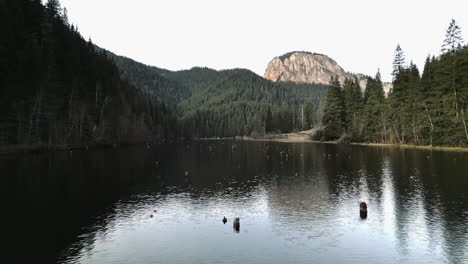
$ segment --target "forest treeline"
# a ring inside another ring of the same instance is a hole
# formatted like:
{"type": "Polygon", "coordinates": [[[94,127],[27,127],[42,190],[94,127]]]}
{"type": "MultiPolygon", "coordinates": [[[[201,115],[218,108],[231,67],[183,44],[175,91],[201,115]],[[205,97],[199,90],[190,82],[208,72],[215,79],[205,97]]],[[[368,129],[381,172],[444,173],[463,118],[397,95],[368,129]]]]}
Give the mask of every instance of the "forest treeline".
{"type": "Polygon", "coordinates": [[[331,87],[327,92],[322,123],[324,128],[315,138],[323,140],[336,140],[341,138],[355,142],[391,143],[402,144],[459,146],[466,146],[468,142],[467,118],[466,113],[468,105],[466,101],[468,97],[468,46],[464,46],[459,26],[452,20],[447,31],[440,55],[427,57],[422,75],[414,63],[406,64],[404,54],[399,44],[395,51],[395,59],[393,65],[393,87],[389,94],[385,97],[379,72],[374,78],[368,78],[368,84],[363,95],[360,91],[360,87],[355,80],[346,80],[342,86],[334,79],[331,83],[331,87]]]}
{"type": "Polygon", "coordinates": [[[66,9],[62,9],[58,0],[49,0],[44,4],[39,0],[0,0],[0,145],[72,145],[115,144],[130,143],[150,140],[165,134],[164,130],[171,128],[175,118],[152,91],[140,89],[121,78],[119,70],[103,51],[97,51],[91,41],[85,41],[78,32],[77,27],[69,23],[66,9]]]}
{"type": "Polygon", "coordinates": [[[223,137],[241,135],[262,135],[266,133],[283,133],[307,129],[319,122],[321,114],[319,107],[323,100],[326,87],[322,85],[283,83],[274,83],[261,77],[250,71],[246,70],[235,69],[221,72],[201,89],[192,94],[192,96],[179,104],[182,115],[181,121],[187,136],[219,136],[223,137]]]}

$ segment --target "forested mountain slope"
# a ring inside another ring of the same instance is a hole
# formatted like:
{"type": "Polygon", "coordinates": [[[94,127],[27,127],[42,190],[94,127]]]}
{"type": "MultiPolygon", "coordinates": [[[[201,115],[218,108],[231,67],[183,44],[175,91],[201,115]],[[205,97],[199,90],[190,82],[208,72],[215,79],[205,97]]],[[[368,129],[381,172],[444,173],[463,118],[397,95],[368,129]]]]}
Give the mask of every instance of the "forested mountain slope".
{"type": "Polygon", "coordinates": [[[66,13],[57,0],[49,0],[44,6],[40,0],[21,1],[13,0],[2,0],[0,4],[0,77],[0,145],[68,145],[117,144],[148,140],[161,135],[161,123],[167,131],[173,122],[169,112],[165,111],[154,93],[139,89],[122,79],[116,65],[102,52],[96,51],[91,41],[85,41],[78,32],[75,26],[69,24],[66,13]]]}
{"type": "Polygon", "coordinates": [[[170,78],[166,77],[166,74],[172,74],[172,72],[156,67],[143,64],[126,57],[118,56],[111,52],[96,46],[96,50],[105,52],[115,63],[116,66],[120,69],[126,69],[121,71],[122,78],[127,80],[135,86],[144,91],[160,98],[166,106],[174,106],[181,100],[185,99],[191,95],[191,91],[182,81],[177,78],[170,78]]]}
{"type": "Polygon", "coordinates": [[[130,59],[113,54],[109,52],[109,56],[114,59],[123,76],[136,86],[149,92],[154,92],[159,95],[164,102],[170,102],[172,106],[167,106],[177,113],[179,128],[178,133],[188,137],[215,137],[238,136],[269,132],[289,132],[293,130],[300,130],[308,128],[321,119],[321,111],[320,106],[324,99],[325,85],[307,84],[295,84],[291,82],[274,83],[248,70],[242,69],[237,69],[217,71],[207,68],[195,67],[189,70],[177,71],[170,71],[138,63],[130,59]]]}
{"type": "Polygon", "coordinates": [[[319,108],[324,97],[325,86],[319,85],[285,83],[277,84],[262,78],[249,70],[235,69],[234,70],[220,71],[216,79],[212,79],[212,83],[206,83],[204,89],[200,89],[194,92],[192,96],[179,104],[182,114],[182,122],[185,132],[189,135],[200,136],[230,136],[256,134],[262,134],[266,132],[289,132],[308,128],[320,120],[321,113],[319,108]],[[304,117],[302,114],[305,106],[304,117]]]}

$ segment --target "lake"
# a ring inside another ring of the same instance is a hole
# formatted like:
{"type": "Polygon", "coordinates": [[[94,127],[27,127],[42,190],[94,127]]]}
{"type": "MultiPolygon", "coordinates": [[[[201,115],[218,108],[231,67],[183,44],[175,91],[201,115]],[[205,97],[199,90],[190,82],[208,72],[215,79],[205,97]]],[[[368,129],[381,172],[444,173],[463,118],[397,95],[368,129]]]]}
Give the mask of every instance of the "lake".
{"type": "Polygon", "coordinates": [[[174,144],[80,151],[47,153],[0,157],[1,189],[4,200],[2,219],[7,263],[269,263],[468,263],[468,153],[308,143],[280,143],[213,140],[174,144]],[[359,204],[362,200],[368,204],[368,218],[360,219],[359,204]],[[239,233],[232,228],[235,216],[240,218],[239,233]],[[228,221],[223,225],[224,215],[228,221]]]}

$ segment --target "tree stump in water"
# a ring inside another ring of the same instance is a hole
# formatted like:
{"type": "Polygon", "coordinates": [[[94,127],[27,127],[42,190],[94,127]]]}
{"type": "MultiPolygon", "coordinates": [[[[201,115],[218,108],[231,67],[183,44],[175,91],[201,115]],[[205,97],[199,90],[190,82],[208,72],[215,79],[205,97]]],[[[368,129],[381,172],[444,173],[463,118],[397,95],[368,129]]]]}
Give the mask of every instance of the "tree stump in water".
{"type": "Polygon", "coordinates": [[[236,233],[239,233],[240,229],[240,218],[235,218],[233,224],[233,228],[236,233]]]}
{"type": "Polygon", "coordinates": [[[367,204],[365,202],[361,202],[360,205],[360,217],[363,219],[367,218],[367,204]]]}

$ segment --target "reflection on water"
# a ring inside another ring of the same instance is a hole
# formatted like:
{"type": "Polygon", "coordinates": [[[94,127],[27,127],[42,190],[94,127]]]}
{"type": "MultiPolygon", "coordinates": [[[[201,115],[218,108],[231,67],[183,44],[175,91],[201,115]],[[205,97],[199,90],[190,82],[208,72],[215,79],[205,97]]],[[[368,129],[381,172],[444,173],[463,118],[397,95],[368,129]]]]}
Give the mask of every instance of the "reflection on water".
{"type": "Polygon", "coordinates": [[[334,145],[223,141],[209,141],[181,144],[119,149],[47,154],[0,158],[0,168],[7,176],[2,178],[2,191],[7,195],[7,207],[13,214],[7,236],[11,242],[11,257],[18,262],[29,260],[66,263],[328,263],[468,263],[468,154],[334,145]],[[362,200],[368,204],[368,218],[360,219],[359,205],[362,200]],[[240,227],[237,233],[234,223],[236,217],[240,218],[240,227]],[[228,223],[223,224],[224,215],[228,223]]]}

